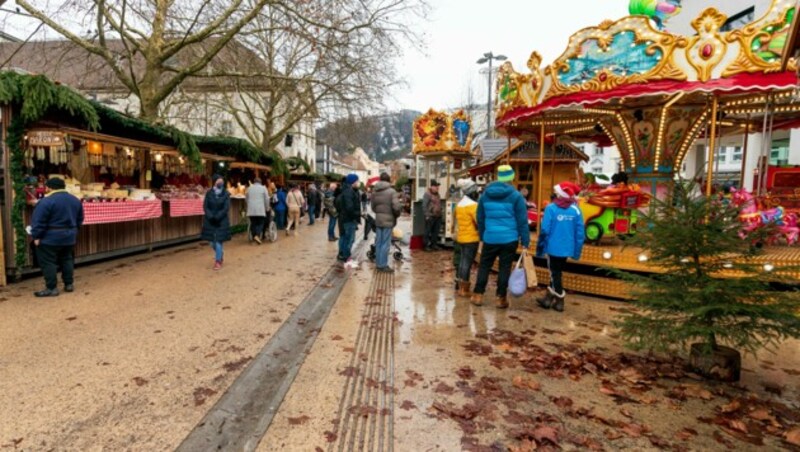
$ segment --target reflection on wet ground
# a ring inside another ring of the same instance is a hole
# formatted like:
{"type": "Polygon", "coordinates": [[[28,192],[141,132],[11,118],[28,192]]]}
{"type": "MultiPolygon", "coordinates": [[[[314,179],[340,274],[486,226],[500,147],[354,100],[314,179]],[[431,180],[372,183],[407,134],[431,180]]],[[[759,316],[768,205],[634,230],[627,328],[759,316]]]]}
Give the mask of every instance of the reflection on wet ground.
{"type": "MultiPolygon", "coordinates": [[[[395,439],[398,450],[532,450],[537,447],[576,449],[645,449],[710,450],[753,447],[784,448],[800,443],[800,351],[797,340],[782,344],[778,353],[744,358],[743,381],[735,385],[706,382],[686,371],[680,358],[633,353],[624,349],[612,321],[631,308],[627,304],[571,294],[564,315],[536,308],[532,292],[520,299],[512,299],[510,310],[498,310],[490,303],[475,308],[465,299],[456,299],[453,287],[453,268],[450,252],[415,252],[396,277],[397,344],[395,361],[397,378],[395,439]]],[[[486,292],[492,296],[494,288],[490,285],[486,292]]]]}

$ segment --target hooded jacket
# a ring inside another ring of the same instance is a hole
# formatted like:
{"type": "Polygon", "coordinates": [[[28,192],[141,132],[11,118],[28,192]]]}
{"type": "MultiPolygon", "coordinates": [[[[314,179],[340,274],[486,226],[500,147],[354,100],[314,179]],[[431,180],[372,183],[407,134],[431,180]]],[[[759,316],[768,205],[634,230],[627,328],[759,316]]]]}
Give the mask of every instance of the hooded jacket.
{"type": "Polygon", "coordinates": [[[231,240],[231,235],[229,215],[230,207],[230,195],[225,189],[221,190],[220,194],[216,194],[213,188],[206,193],[204,200],[204,215],[201,235],[201,239],[210,242],[222,242],[231,240]]]}
{"type": "Polygon", "coordinates": [[[400,216],[402,207],[398,194],[389,182],[384,181],[380,181],[373,185],[372,199],[371,205],[376,217],[376,226],[380,228],[392,228],[396,225],[398,216],[400,216]]]}
{"type": "Polygon", "coordinates": [[[357,192],[350,185],[345,185],[342,189],[340,194],[336,197],[335,202],[339,220],[341,225],[348,223],[360,223],[361,211],[361,207],[360,198],[357,192]]]}
{"type": "Polygon", "coordinates": [[[584,222],[581,211],[575,203],[566,208],[560,207],[555,203],[551,203],[545,209],[537,245],[537,255],[547,255],[557,257],[570,257],[575,260],[580,260],[585,237],[584,222]]]}
{"type": "Polygon", "coordinates": [[[479,200],[477,212],[478,230],[482,241],[487,244],[499,245],[521,241],[525,248],[530,247],[530,233],[528,225],[526,202],[519,192],[510,185],[502,182],[494,182],[489,185],[479,200]]]}
{"type": "Polygon", "coordinates": [[[464,196],[455,209],[455,215],[457,227],[457,234],[456,241],[460,244],[465,244],[476,243],[480,241],[477,224],[477,213],[478,203],[468,196],[464,196]]]}

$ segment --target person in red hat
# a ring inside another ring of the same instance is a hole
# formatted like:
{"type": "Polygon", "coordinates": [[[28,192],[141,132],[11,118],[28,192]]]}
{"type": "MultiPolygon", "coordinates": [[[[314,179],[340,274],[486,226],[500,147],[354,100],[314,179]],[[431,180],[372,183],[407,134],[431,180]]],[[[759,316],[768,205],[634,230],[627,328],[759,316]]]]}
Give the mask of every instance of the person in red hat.
{"type": "Polygon", "coordinates": [[[540,226],[537,245],[537,256],[541,257],[546,255],[551,276],[551,282],[543,298],[537,298],[538,305],[545,309],[552,309],[563,313],[566,294],[563,287],[562,274],[568,258],[579,261],[585,237],[584,222],[581,211],[578,207],[575,197],[580,191],[580,187],[569,181],[558,184],[554,188],[556,199],[546,207],[540,226]]]}

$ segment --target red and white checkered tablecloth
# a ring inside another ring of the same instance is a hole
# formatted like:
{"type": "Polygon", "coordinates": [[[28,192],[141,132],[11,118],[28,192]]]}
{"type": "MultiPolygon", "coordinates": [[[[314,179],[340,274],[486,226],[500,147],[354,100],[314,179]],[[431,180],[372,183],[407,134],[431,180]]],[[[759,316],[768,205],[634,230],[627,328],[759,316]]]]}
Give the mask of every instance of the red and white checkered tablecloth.
{"type": "Polygon", "coordinates": [[[84,213],[84,225],[112,223],[125,222],[160,218],[163,212],[161,200],[153,200],[151,201],[102,202],[89,202],[83,203],[84,213]]]}
{"type": "Polygon", "coordinates": [[[203,204],[204,200],[202,199],[173,199],[169,200],[170,217],[202,216],[204,213],[203,204]]]}

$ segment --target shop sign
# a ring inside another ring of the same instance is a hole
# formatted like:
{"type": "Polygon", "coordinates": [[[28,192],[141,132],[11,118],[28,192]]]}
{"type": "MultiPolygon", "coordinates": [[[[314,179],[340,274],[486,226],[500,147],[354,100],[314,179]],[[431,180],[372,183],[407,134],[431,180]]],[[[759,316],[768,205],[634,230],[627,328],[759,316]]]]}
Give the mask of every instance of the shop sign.
{"type": "Polygon", "coordinates": [[[54,131],[30,131],[28,134],[28,142],[31,147],[60,147],[64,146],[64,136],[62,132],[54,131]]]}

